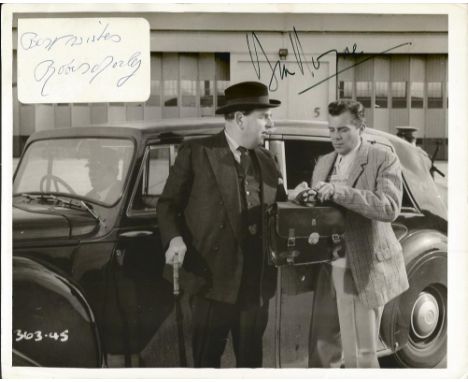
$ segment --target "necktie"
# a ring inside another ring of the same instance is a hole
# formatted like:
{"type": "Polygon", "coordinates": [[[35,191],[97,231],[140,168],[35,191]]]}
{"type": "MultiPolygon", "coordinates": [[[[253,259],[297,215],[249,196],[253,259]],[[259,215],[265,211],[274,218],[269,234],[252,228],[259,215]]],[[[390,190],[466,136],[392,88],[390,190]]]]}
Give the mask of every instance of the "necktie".
{"type": "Polygon", "coordinates": [[[249,154],[249,150],[244,147],[240,146],[236,149],[240,152],[240,165],[245,175],[246,174],[247,174],[251,164],[251,159],[249,154]]]}
{"type": "Polygon", "coordinates": [[[335,174],[341,174],[341,169],[342,161],[343,157],[341,156],[339,156],[336,161],[335,164],[335,174]]]}

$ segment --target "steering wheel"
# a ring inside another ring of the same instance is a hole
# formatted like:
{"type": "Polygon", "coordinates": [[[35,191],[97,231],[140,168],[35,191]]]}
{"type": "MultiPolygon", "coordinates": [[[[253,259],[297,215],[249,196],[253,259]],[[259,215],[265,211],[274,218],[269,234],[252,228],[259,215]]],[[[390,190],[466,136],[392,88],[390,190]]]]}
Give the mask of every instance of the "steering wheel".
{"type": "Polygon", "coordinates": [[[57,176],[50,174],[46,174],[48,175],[43,176],[40,181],[40,191],[44,193],[44,188],[45,182],[52,182],[57,192],[59,192],[59,185],[62,185],[69,193],[74,194],[75,194],[75,192],[72,187],[61,178],[57,176]]]}

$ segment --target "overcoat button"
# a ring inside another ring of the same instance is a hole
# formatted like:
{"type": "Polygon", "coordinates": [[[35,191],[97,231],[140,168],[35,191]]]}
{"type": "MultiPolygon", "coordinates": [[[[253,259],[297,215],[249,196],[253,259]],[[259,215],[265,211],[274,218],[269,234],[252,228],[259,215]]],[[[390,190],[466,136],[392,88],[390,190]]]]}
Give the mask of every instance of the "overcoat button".
{"type": "Polygon", "coordinates": [[[219,227],[220,229],[224,229],[225,225],[224,227],[224,224],[220,224],[219,227]]]}
{"type": "Polygon", "coordinates": [[[214,246],[213,249],[214,251],[218,251],[219,249],[219,247],[218,246],[214,246]]]}

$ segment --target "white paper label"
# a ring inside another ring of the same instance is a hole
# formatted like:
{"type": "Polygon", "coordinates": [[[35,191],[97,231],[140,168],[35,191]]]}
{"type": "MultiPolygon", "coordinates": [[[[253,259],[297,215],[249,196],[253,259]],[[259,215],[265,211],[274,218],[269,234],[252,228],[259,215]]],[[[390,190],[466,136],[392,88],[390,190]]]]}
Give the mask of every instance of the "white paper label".
{"type": "Polygon", "coordinates": [[[18,19],[18,45],[17,49],[18,75],[18,98],[23,103],[72,103],[105,102],[145,102],[150,96],[150,34],[148,21],[142,18],[59,18],[55,19],[18,19]]]}

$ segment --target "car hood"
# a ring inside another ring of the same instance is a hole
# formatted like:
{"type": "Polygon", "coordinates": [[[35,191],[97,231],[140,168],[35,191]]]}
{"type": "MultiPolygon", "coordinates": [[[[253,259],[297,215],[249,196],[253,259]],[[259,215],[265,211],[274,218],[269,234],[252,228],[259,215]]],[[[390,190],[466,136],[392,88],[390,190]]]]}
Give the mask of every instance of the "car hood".
{"type": "Polygon", "coordinates": [[[70,210],[70,209],[44,205],[37,205],[22,204],[13,206],[13,240],[16,241],[40,239],[64,239],[82,236],[92,233],[97,227],[97,221],[85,211],[70,210]]]}

